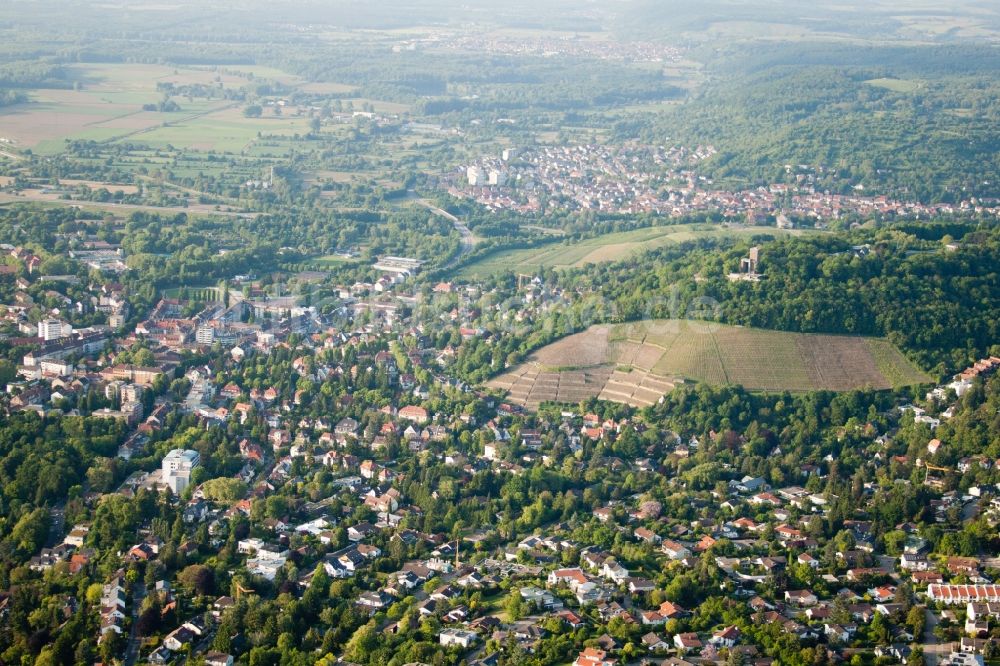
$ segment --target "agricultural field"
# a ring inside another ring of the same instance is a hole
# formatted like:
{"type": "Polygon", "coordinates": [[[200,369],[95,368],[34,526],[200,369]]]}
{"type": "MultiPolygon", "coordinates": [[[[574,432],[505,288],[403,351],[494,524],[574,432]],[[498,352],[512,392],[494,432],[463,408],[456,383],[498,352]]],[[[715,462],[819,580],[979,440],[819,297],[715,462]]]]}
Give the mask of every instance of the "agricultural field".
{"type": "MultiPolygon", "coordinates": [[[[267,116],[260,118],[244,118],[240,106],[229,105],[204,114],[183,116],[173,119],[167,124],[141,130],[124,138],[133,142],[140,142],[152,148],[166,148],[170,146],[182,149],[236,153],[241,152],[257,139],[259,135],[284,137],[308,133],[308,119],[303,117],[267,116]]],[[[179,114],[168,114],[175,117],[179,114]]]]}
{"type": "Polygon", "coordinates": [[[46,154],[60,152],[66,139],[111,140],[195,114],[203,113],[226,106],[226,100],[213,100],[178,98],[183,111],[171,113],[149,112],[142,110],[143,105],[159,102],[163,94],[156,89],[157,83],[223,85],[246,84],[246,80],[237,76],[220,74],[206,69],[180,69],[159,65],[120,64],[94,65],[68,66],[72,88],[31,90],[29,103],[4,108],[0,114],[0,132],[13,146],[46,154]]]}
{"type": "Polygon", "coordinates": [[[128,184],[112,183],[88,180],[72,179],[60,179],[59,184],[63,187],[71,188],[84,187],[94,190],[103,188],[113,192],[120,191],[126,194],[136,194],[139,190],[139,186],[128,184]]]}
{"type": "Polygon", "coordinates": [[[0,193],[0,207],[11,205],[29,203],[44,207],[59,207],[68,206],[79,210],[115,213],[125,215],[138,211],[168,214],[183,213],[190,217],[238,217],[249,218],[256,217],[259,213],[238,212],[231,209],[210,204],[189,204],[182,206],[161,206],[105,202],[98,202],[63,199],[58,194],[44,192],[37,190],[25,190],[16,194],[0,193]]]}
{"type": "Polygon", "coordinates": [[[945,14],[936,15],[925,12],[918,13],[897,15],[893,17],[900,24],[899,31],[900,36],[913,39],[922,39],[947,37],[953,39],[959,38],[974,39],[996,39],[1000,34],[992,17],[985,13],[979,18],[973,16],[945,14]]]}
{"type": "Polygon", "coordinates": [[[788,23],[758,21],[750,20],[726,20],[712,22],[705,33],[713,40],[744,40],[751,39],[785,41],[800,41],[814,39],[821,35],[828,38],[834,37],[805,26],[788,23]]]}
{"type": "Polygon", "coordinates": [[[534,248],[497,251],[464,267],[457,277],[473,280],[504,272],[529,273],[546,268],[559,268],[578,267],[590,263],[597,263],[623,260],[639,252],[703,238],[716,238],[728,236],[766,236],[773,237],[784,234],[800,234],[806,231],[782,230],[774,228],[697,224],[662,226],[612,233],[586,239],[555,242],[534,248]]]}
{"type": "MultiPolygon", "coordinates": [[[[158,103],[164,94],[156,89],[158,84],[220,86],[233,89],[248,85],[254,80],[271,79],[291,85],[309,86],[297,78],[274,69],[258,67],[228,68],[182,67],[142,64],[81,64],[68,66],[69,74],[66,89],[43,88],[29,91],[30,102],[3,108],[0,112],[0,138],[7,140],[12,147],[42,154],[55,154],[63,149],[67,140],[122,141],[140,141],[154,148],[170,146],[189,149],[240,152],[261,135],[291,136],[308,132],[307,119],[290,115],[280,117],[266,112],[263,118],[243,118],[241,103],[223,99],[209,99],[176,95],[172,98],[182,110],[171,112],[143,111],[143,105],[158,103]]],[[[315,84],[338,93],[351,89],[337,84],[315,84]]]]}
{"type": "Polygon", "coordinates": [[[848,390],[868,387],[878,389],[897,388],[931,381],[886,339],[784,332],[686,320],[648,320],[626,324],[597,326],[555,342],[533,353],[526,362],[491,380],[488,386],[506,391],[512,401],[534,409],[543,401],[572,401],[595,396],[640,407],[652,404],[678,384],[691,381],[720,385],[741,385],[751,390],[778,391],[848,390]]]}

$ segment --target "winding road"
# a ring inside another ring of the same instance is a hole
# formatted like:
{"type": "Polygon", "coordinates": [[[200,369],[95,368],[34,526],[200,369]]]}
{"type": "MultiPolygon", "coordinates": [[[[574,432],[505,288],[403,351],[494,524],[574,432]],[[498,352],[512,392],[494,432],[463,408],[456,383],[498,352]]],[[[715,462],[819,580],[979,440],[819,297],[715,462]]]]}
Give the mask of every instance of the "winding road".
{"type": "Polygon", "coordinates": [[[418,202],[426,208],[432,213],[450,221],[461,236],[461,247],[458,254],[456,255],[446,264],[441,267],[447,271],[455,267],[463,257],[473,250],[476,240],[470,229],[458,218],[452,214],[432,204],[424,199],[418,199],[418,202]]]}

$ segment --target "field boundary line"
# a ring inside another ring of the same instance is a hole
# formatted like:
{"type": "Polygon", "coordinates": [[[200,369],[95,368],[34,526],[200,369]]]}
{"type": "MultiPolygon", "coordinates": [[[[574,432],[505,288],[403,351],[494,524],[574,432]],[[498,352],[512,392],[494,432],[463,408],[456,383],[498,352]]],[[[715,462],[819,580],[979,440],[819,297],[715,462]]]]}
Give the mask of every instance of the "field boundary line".
{"type": "Polygon", "coordinates": [[[144,112],[141,108],[140,110],[130,112],[97,121],[87,123],[82,127],[89,127],[102,125],[106,123],[137,115],[144,112]]]}
{"type": "Polygon", "coordinates": [[[153,126],[144,128],[109,138],[98,143],[109,145],[112,143],[135,136],[150,132],[165,127],[171,127],[177,124],[185,123],[209,115],[237,107],[240,103],[233,103],[212,109],[185,116],[174,121],[170,121],[153,126]]]}
{"type": "Polygon", "coordinates": [[[721,352],[715,332],[709,328],[708,333],[711,338],[717,359],[722,372],[725,384],[732,385],[733,383],[730,379],[728,370],[724,361],[724,358],[721,352]]]}

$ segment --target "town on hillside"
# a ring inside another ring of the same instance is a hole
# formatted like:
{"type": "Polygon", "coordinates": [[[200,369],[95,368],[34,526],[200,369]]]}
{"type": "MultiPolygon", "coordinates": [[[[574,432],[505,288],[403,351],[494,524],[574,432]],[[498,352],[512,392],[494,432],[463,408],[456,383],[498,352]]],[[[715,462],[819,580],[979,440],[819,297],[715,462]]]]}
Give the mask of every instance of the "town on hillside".
{"type": "MultiPolygon", "coordinates": [[[[38,517],[47,527],[20,576],[49,580],[53,612],[76,618],[83,607],[101,658],[164,664],[196,658],[215,665],[259,658],[261,633],[280,629],[253,619],[265,610],[286,623],[321,617],[325,632],[306,631],[303,648],[337,655],[347,663],[386,635],[412,659],[490,665],[541,656],[585,666],[620,664],[798,663],[788,655],[808,653],[810,662],[980,664],[996,659],[1000,612],[999,560],[985,554],[1000,521],[1000,458],[967,452],[954,437],[956,425],[998,395],[1000,357],[986,357],[914,401],[888,404],[876,394],[851,399],[871,401],[867,421],[832,399],[809,445],[792,434],[718,415],[708,394],[688,410],[701,421],[658,419],[613,403],[551,406],[531,412],[459,380],[454,367],[466,347],[491,343],[482,322],[483,286],[445,282],[418,287],[419,262],[388,256],[378,262],[379,282],[338,286],[336,308],[324,311],[275,293],[253,275],[236,276],[208,302],[162,297],[143,317],[132,317],[128,289],[110,277],[86,283],[44,275],[30,252],[11,247],[13,296],[3,309],[26,351],[6,389],[2,409],[15,422],[76,416],[51,435],[70,441],[83,426],[102,449],[64,501],[38,517]]],[[[530,322],[569,297],[536,277],[494,308],[515,320],[530,322]]],[[[784,419],[806,418],[806,398],[769,397],[784,419]]],[[[0,596],[0,617],[11,623],[18,599],[15,585],[0,596]]]]}

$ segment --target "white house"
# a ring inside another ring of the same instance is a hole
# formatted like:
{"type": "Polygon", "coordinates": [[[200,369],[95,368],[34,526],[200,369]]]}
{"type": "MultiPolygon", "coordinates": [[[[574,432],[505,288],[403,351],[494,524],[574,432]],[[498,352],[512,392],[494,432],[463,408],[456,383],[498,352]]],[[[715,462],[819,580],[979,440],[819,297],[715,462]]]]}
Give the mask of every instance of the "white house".
{"type": "Polygon", "coordinates": [[[811,606],[818,603],[818,598],[810,591],[804,590],[792,591],[786,590],[784,594],[785,603],[790,603],[799,606],[811,606]]]}
{"type": "Polygon", "coordinates": [[[200,464],[200,454],[196,451],[191,450],[173,449],[165,456],[162,462],[162,479],[170,488],[174,494],[180,495],[186,489],[190,482],[192,470],[200,464]]]}
{"type": "Polygon", "coordinates": [[[739,641],[741,634],[740,629],[734,625],[722,629],[715,632],[709,640],[711,644],[721,647],[731,648],[739,641]]]}
{"type": "Polygon", "coordinates": [[[439,636],[439,641],[442,646],[449,646],[456,645],[466,649],[475,644],[478,638],[476,633],[459,629],[450,628],[442,631],[439,636]]]}

